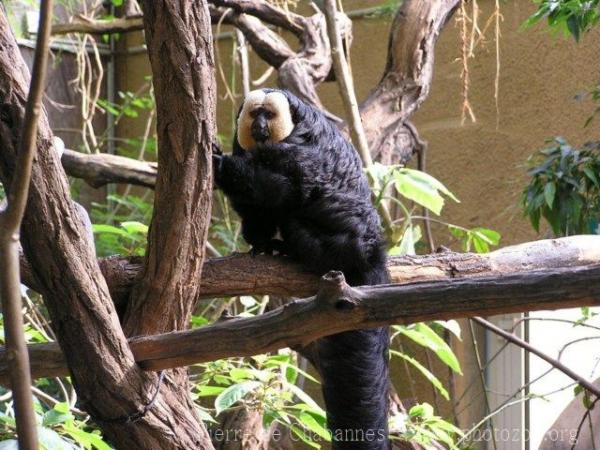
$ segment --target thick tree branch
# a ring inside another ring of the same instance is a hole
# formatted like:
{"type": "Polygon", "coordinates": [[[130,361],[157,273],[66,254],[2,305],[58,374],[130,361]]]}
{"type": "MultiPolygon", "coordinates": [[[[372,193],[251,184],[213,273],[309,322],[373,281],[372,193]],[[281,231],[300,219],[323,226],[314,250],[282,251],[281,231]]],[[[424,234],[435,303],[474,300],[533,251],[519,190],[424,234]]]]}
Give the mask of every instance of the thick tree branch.
{"type": "Polygon", "coordinates": [[[433,70],[435,44],[443,28],[460,3],[460,0],[405,0],[400,7],[394,19],[390,32],[387,62],[382,79],[361,106],[361,114],[369,143],[374,158],[386,164],[407,162],[412,156],[413,149],[418,147],[418,137],[414,137],[414,130],[404,124],[420,106],[429,94],[433,70]]]}
{"type": "Polygon", "coordinates": [[[290,11],[285,11],[272,5],[264,0],[210,0],[210,2],[216,6],[230,8],[238,14],[246,14],[251,15],[268,23],[285,29],[294,33],[297,37],[301,37],[304,31],[305,21],[304,17],[290,11]]]}
{"type": "MultiPolygon", "coordinates": [[[[596,305],[600,304],[600,264],[573,266],[571,261],[560,268],[546,269],[523,269],[518,272],[497,274],[492,276],[409,283],[404,285],[388,285],[354,288],[348,286],[339,272],[332,272],[325,277],[316,296],[308,299],[294,301],[261,316],[223,320],[209,326],[189,331],[134,338],[129,341],[138,363],[146,370],[155,370],[204,362],[226,357],[248,356],[287,347],[302,346],[324,336],[350,330],[400,323],[405,324],[424,321],[516,312],[596,305]]],[[[32,369],[35,376],[55,375],[60,372],[62,365],[58,349],[51,344],[30,346],[32,369]]],[[[0,352],[0,374],[5,374],[7,364],[4,355],[0,352]]]]}
{"type": "Polygon", "coordinates": [[[61,161],[64,168],[68,175],[78,178],[84,179],[90,186],[97,188],[103,186],[109,183],[125,183],[153,188],[156,182],[157,164],[120,156],[103,153],[101,154],[85,154],[71,150],[65,149],[62,156],[61,161]]]}
{"type": "MultiPolygon", "coordinates": [[[[205,0],[143,0],[142,4],[145,35],[152,72],[156,102],[158,155],[158,171],[155,188],[154,205],[143,272],[131,293],[123,324],[124,332],[130,336],[152,334],[189,328],[191,312],[198,296],[210,216],[212,192],[212,146],[215,141],[216,90],[211,17],[205,0]]],[[[210,438],[202,422],[198,420],[195,407],[189,393],[186,370],[178,370],[167,375],[173,382],[161,393],[182,402],[181,410],[174,412],[169,439],[174,439],[173,448],[213,449],[210,438]]]]}
{"type": "MultiPolygon", "coordinates": [[[[396,284],[421,281],[447,280],[457,278],[497,275],[525,270],[548,269],[596,264],[600,263],[600,236],[585,235],[556,239],[535,241],[503,248],[486,254],[458,253],[449,252],[420,256],[390,257],[388,266],[392,282],[396,284]]],[[[203,266],[200,293],[201,298],[227,297],[241,295],[271,295],[281,297],[308,297],[316,292],[318,277],[302,270],[300,266],[287,258],[264,256],[253,257],[247,254],[236,254],[226,257],[208,259],[203,266]]],[[[108,284],[112,297],[118,305],[122,305],[128,298],[133,285],[140,275],[142,268],[141,259],[114,256],[99,259],[100,267],[108,284]]],[[[23,282],[36,291],[37,287],[31,268],[25,259],[21,257],[21,270],[23,282]]]]}
{"type": "Polygon", "coordinates": [[[15,404],[15,416],[19,447],[23,449],[34,450],[38,448],[36,415],[33,408],[29,360],[26,346],[22,308],[19,267],[19,233],[27,202],[33,162],[36,151],[36,140],[45,82],[49,47],[53,0],[42,0],[39,15],[39,31],[36,44],[31,81],[26,105],[24,121],[19,142],[15,171],[8,192],[8,203],[6,209],[0,213],[0,293],[4,323],[7,353],[11,362],[10,373],[11,387],[15,404]]]}
{"type": "Polygon", "coordinates": [[[210,15],[205,1],[146,0],[142,3],[148,51],[152,69],[157,108],[158,172],[152,221],[149,232],[144,273],[132,295],[124,325],[127,335],[151,334],[187,328],[193,306],[198,295],[211,207],[212,183],[211,149],[215,138],[215,115],[216,93],[212,36],[210,32],[210,15]]]}
{"type": "Polygon", "coordinates": [[[296,54],[289,46],[283,38],[266,26],[258,18],[245,14],[235,14],[232,9],[222,8],[218,8],[210,5],[211,18],[213,22],[233,25],[243,32],[246,38],[258,55],[269,64],[278,69],[288,58],[292,57],[296,54]]]}

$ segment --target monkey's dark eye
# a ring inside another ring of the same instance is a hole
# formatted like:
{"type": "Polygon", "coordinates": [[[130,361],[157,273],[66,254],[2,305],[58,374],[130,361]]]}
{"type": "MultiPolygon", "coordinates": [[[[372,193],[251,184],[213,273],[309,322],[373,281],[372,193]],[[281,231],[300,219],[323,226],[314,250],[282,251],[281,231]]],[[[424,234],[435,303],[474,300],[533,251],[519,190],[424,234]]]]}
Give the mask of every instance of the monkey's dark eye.
{"type": "Polygon", "coordinates": [[[270,120],[274,118],[276,114],[270,111],[265,111],[265,114],[264,114],[267,120],[270,120]]]}

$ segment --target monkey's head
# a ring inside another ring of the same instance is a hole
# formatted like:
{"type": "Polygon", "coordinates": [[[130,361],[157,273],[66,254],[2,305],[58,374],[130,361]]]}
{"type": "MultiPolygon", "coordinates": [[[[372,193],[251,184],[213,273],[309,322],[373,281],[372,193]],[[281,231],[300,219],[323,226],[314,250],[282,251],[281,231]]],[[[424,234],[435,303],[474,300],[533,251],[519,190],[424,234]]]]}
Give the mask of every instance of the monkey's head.
{"type": "Polygon", "coordinates": [[[255,149],[259,144],[281,142],[291,134],[295,127],[288,98],[282,91],[268,89],[251,91],[246,97],[238,115],[237,124],[237,140],[240,147],[247,151],[255,149]]]}

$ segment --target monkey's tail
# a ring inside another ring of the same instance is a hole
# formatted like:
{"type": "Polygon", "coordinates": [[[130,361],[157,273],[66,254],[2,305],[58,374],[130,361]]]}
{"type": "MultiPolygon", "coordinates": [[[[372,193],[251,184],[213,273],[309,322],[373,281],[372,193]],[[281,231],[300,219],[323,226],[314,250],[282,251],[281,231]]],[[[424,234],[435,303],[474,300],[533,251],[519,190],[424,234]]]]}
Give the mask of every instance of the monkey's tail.
{"type": "MultiPolygon", "coordinates": [[[[320,370],[322,378],[322,388],[326,406],[328,425],[332,435],[332,449],[337,450],[386,450],[390,449],[388,440],[389,380],[388,363],[389,329],[385,327],[372,329],[351,331],[329,336],[318,341],[318,354],[320,370]]],[[[390,282],[385,267],[373,273],[360,275],[361,280],[348,279],[351,285],[373,285],[390,282]]]]}

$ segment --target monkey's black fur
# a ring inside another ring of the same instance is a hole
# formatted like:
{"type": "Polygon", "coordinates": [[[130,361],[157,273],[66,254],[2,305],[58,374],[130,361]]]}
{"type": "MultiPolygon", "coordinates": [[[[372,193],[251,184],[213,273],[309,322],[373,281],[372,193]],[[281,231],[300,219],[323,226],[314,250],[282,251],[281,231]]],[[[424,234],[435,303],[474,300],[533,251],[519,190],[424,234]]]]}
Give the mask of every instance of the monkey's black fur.
{"type": "MultiPolygon", "coordinates": [[[[243,236],[256,252],[270,252],[275,248],[299,261],[309,270],[319,275],[331,270],[341,270],[350,285],[356,286],[388,283],[385,246],[381,235],[379,218],[371,202],[371,193],[356,150],[324,115],[286,91],[281,91],[287,98],[295,127],[292,133],[281,142],[260,144],[251,151],[243,150],[235,137],[232,155],[215,158],[215,183],[223,190],[242,219],[243,236]],[[273,240],[278,229],[283,242],[273,240]]],[[[387,449],[388,375],[387,355],[388,333],[386,328],[346,332],[318,340],[318,353],[329,427],[333,433],[333,449],[387,449]]]]}

